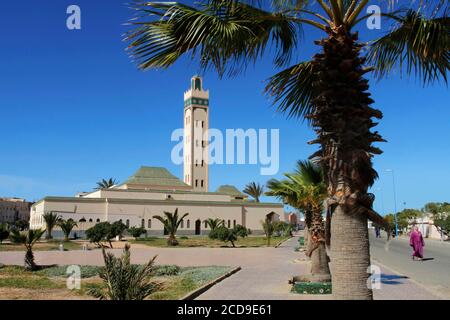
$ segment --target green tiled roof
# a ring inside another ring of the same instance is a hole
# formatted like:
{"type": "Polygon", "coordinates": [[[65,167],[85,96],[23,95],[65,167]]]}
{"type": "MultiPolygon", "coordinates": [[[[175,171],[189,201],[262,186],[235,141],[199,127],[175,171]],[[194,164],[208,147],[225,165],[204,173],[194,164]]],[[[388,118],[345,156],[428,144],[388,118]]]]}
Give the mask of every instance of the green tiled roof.
{"type": "Polygon", "coordinates": [[[238,190],[235,186],[231,185],[223,185],[219,187],[216,192],[226,194],[232,196],[246,197],[246,195],[245,195],[238,190]]]}
{"type": "Polygon", "coordinates": [[[177,186],[188,187],[190,186],[181,181],[175,176],[166,169],[162,167],[150,167],[142,166],[139,170],[132,175],[124,184],[129,184],[146,185],[175,187],[177,186]]]}

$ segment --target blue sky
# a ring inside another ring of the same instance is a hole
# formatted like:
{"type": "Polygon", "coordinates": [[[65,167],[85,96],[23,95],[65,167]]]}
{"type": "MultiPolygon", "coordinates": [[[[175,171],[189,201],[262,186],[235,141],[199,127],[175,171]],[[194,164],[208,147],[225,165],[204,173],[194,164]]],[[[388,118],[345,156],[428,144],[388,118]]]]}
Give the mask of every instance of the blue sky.
{"type": "MultiPolygon", "coordinates": [[[[0,104],[1,116],[0,135],[2,143],[0,154],[0,196],[15,196],[35,200],[47,195],[72,195],[77,192],[90,190],[100,178],[114,177],[122,182],[141,165],[165,166],[177,176],[182,177],[182,167],[172,164],[170,154],[174,143],[170,141],[171,131],[182,126],[183,92],[188,88],[190,77],[199,71],[196,63],[183,58],[168,70],[138,71],[124,50],[126,44],[121,39],[127,28],[124,24],[132,14],[123,1],[51,0],[37,1],[5,2],[0,13],[0,34],[3,44],[0,53],[0,104]],[[66,28],[66,7],[71,4],[80,5],[82,12],[82,30],[71,31],[66,28]]],[[[384,169],[394,169],[396,178],[397,208],[418,207],[429,201],[450,201],[450,146],[450,112],[448,88],[441,84],[423,88],[416,80],[395,75],[381,82],[371,81],[371,89],[376,107],[383,111],[385,117],[377,128],[389,142],[380,145],[385,154],[375,158],[374,164],[381,177],[372,190],[378,196],[374,207],[383,214],[394,209],[392,178],[384,169]]],[[[276,71],[272,65],[270,55],[238,77],[219,79],[212,71],[203,73],[205,87],[210,90],[210,126],[222,130],[233,128],[280,129],[280,171],[275,178],[292,169],[297,159],[304,159],[316,149],[305,143],[313,138],[313,131],[303,123],[276,113],[262,93],[265,80],[276,71]]],[[[266,182],[270,177],[259,175],[259,165],[213,165],[210,169],[210,189],[215,190],[220,184],[233,184],[240,188],[250,181],[266,182]]],[[[307,28],[299,60],[309,58],[317,50],[310,40],[317,37],[317,32],[307,28]]],[[[378,31],[362,30],[362,38],[374,38],[378,31]]]]}

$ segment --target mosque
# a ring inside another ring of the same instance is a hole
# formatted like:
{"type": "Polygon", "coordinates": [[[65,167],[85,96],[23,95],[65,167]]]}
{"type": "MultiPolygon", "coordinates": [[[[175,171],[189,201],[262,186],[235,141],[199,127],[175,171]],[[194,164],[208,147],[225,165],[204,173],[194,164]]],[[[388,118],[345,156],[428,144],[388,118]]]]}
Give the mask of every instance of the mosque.
{"type": "Polygon", "coordinates": [[[30,228],[45,228],[43,213],[53,212],[65,219],[70,218],[78,222],[78,227],[72,231],[80,235],[87,229],[100,222],[107,221],[121,221],[130,227],[134,226],[146,228],[148,235],[158,236],[164,234],[163,224],[152,217],[156,215],[163,215],[164,211],[174,212],[177,207],[180,214],[189,213],[178,230],[178,235],[200,235],[209,233],[205,220],[209,218],[220,218],[228,228],[239,224],[251,229],[254,234],[262,233],[261,221],[267,218],[275,220],[284,220],[284,209],[281,203],[264,203],[251,200],[232,185],[222,185],[214,192],[208,191],[208,142],[203,138],[209,127],[209,91],[203,89],[202,77],[194,76],[191,80],[190,89],[184,93],[184,138],[183,157],[184,175],[182,181],[163,167],[142,166],[123,183],[104,189],[69,197],[48,196],[38,201],[31,207],[30,218],[30,228]]]}

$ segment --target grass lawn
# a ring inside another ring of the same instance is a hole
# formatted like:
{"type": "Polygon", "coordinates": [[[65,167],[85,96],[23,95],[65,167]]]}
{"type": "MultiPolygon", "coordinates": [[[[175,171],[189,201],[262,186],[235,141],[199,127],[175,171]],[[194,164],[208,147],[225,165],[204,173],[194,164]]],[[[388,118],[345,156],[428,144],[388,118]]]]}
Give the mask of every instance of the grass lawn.
{"type": "MultiPolygon", "coordinates": [[[[42,251],[55,250],[59,250],[59,244],[63,241],[59,240],[50,240],[48,241],[41,241],[36,243],[33,247],[33,251],[42,251]]],[[[0,251],[25,251],[25,246],[20,244],[7,243],[5,242],[0,245],[0,251]]],[[[82,244],[78,242],[71,241],[63,242],[65,250],[82,250],[82,244]]]]}
{"type": "MultiPolygon", "coordinates": [[[[66,266],[58,266],[45,268],[34,272],[25,271],[23,267],[15,266],[5,266],[0,268],[0,299],[56,299],[60,300],[67,299],[95,299],[87,294],[87,290],[91,287],[102,287],[104,286],[101,280],[98,276],[98,271],[103,267],[93,266],[81,266],[81,274],[82,278],[80,290],[69,290],[66,286],[66,266]]],[[[182,268],[172,265],[170,266],[157,266],[154,279],[155,280],[163,283],[162,290],[152,294],[149,298],[153,300],[174,300],[179,299],[188,293],[217,278],[230,271],[231,267],[216,266],[196,267],[190,267],[182,268]]]]}
{"type": "MultiPolygon", "coordinates": [[[[210,239],[206,236],[199,237],[177,237],[179,245],[174,247],[210,247],[214,248],[219,247],[232,247],[230,242],[226,243],[219,240],[214,240],[210,239]]],[[[236,247],[267,247],[267,239],[263,236],[250,236],[245,238],[239,238],[235,243],[236,247]]],[[[131,243],[144,244],[153,247],[168,247],[166,238],[156,237],[148,237],[144,238],[135,240],[131,240],[131,243]]],[[[286,240],[291,237],[273,237],[271,240],[270,246],[273,247],[286,240]]]]}

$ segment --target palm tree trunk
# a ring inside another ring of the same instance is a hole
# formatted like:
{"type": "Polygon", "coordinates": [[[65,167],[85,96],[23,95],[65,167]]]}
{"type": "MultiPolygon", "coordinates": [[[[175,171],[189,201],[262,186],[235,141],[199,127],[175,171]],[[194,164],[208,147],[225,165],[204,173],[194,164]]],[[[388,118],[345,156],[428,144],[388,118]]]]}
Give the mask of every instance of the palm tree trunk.
{"type": "Polygon", "coordinates": [[[312,214],[311,224],[308,230],[310,233],[309,238],[310,246],[308,250],[308,255],[311,259],[311,275],[330,275],[330,270],[328,264],[328,256],[326,251],[325,238],[325,227],[323,222],[322,211],[322,207],[318,207],[313,209],[312,214]]]}
{"type": "Polygon", "coordinates": [[[36,270],[36,265],[34,261],[34,255],[32,251],[32,247],[30,246],[26,246],[25,263],[25,268],[28,270],[32,271],[36,270]]]}
{"type": "Polygon", "coordinates": [[[51,236],[52,232],[52,228],[49,228],[47,225],[47,233],[45,238],[48,240],[52,239],[52,234],[51,236]]]}
{"type": "Polygon", "coordinates": [[[321,206],[308,211],[308,216],[306,229],[305,233],[307,234],[306,251],[306,256],[311,259],[311,273],[306,278],[310,277],[311,281],[317,277],[317,281],[330,281],[330,270],[328,264],[329,261],[326,249],[325,240],[325,228],[322,216],[322,210],[321,206]]]}
{"type": "Polygon", "coordinates": [[[329,37],[315,43],[323,47],[323,53],[315,55],[313,65],[318,78],[315,83],[316,93],[313,111],[309,116],[317,133],[318,138],[310,143],[319,143],[322,147],[314,156],[320,157],[325,174],[328,191],[327,205],[330,206],[332,215],[331,224],[331,266],[333,293],[337,299],[372,299],[372,291],[367,287],[368,269],[370,258],[367,225],[367,216],[372,209],[373,196],[367,193],[377,176],[377,172],[373,169],[371,157],[382,152],[371,143],[384,141],[378,133],[370,130],[377,125],[371,118],[382,118],[381,112],[368,106],[374,102],[370,97],[368,81],[362,76],[372,69],[363,67],[365,60],[358,55],[364,45],[357,43],[358,35],[347,32],[343,26],[329,31],[329,37]]]}
{"type": "Polygon", "coordinates": [[[368,279],[369,275],[368,270],[370,263],[369,243],[368,236],[367,219],[363,214],[345,212],[340,205],[334,211],[331,226],[331,260],[332,282],[333,297],[336,299],[361,299],[363,300],[372,299],[372,291],[368,285],[368,279]]]}

